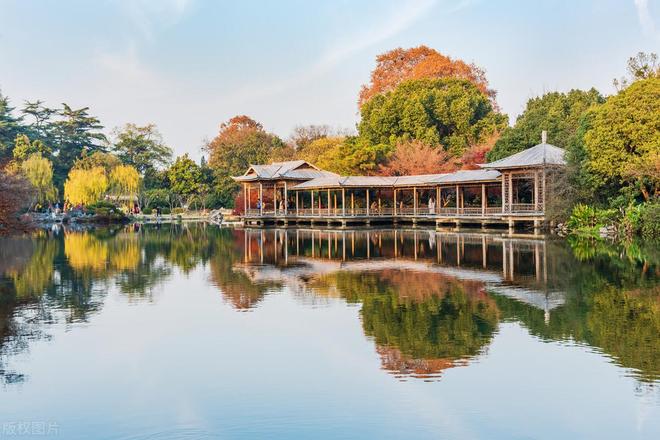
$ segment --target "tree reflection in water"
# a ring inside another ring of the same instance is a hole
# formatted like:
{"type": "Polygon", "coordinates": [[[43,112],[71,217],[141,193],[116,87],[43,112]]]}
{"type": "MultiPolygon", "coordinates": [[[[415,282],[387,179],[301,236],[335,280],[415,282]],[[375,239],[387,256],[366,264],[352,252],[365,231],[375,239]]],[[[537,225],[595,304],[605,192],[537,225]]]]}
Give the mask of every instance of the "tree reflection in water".
{"type": "Polygon", "coordinates": [[[438,233],[434,231],[368,230],[351,231],[273,230],[232,230],[197,224],[170,224],[75,231],[71,230],[41,231],[29,236],[0,239],[0,376],[7,384],[24,380],[20,372],[5,370],[7,358],[26,349],[31,340],[48,337],[48,324],[87,321],[102,308],[109,288],[113,286],[131,302],[157,301],[159,286],[169,277],[202,268],[227,304],[241,312],[259,307],[266,294],[287,290],[301,298],[332,296],[360,306],[363,331],[373,341],[384,368],[399,377],[437,378],[444,369],[464,364],[487,350],[501,321],[516,321],[544,340],[585,344],[603,352],[642,383],[656,383],[660,378],[660,276],[657,252],[632,244],[622,248],[597,242],[517,239],[479,233],[438,233]]]}

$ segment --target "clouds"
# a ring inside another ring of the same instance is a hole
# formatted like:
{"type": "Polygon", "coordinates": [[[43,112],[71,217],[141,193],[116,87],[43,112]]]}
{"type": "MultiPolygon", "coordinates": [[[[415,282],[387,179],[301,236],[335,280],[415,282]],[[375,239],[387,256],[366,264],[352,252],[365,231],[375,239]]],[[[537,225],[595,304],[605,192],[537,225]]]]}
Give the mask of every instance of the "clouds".
{"type": "Polygon", "coordinates": [[[193,0],[141,0],[125,1],[117,0],[117,4],[132,23],[142,37],[148,41],[154,41],[157,31],[163,27],[172,26],[181,20],[193,4],[193,0]]]}
{"type": "Polygon", "coordinates": [[[636,9],[640,24],[645,35],[660,41],[660,33],[657,29],[649,8],[649,0],[634,0],[634,4],[636,9]]]}

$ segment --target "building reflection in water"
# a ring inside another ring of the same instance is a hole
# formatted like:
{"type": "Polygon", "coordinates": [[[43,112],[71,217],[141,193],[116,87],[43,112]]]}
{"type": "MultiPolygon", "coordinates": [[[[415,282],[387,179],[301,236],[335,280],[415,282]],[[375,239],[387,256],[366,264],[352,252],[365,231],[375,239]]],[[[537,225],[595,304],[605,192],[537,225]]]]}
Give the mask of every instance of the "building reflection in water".
{"type": "Polygon", "coordinates": [[[254,230],[243,230],[243,262],[234,268],[244,272],[254,283],[279,282],[301,295],[330,295],[361,303],[362,323],[366,334],[374,339],[384,368],[404,378],[409,375],[428,379],[436,377],[447,368],[464,364],[485,350],[497,329],[500,316],[493,294],[519,301],[542,311],[546,322],[550,319],[551,311],[565,302],[565,294],[548,276],[547,246],[545,240],[512,238],[482,233],[447,233],[425,230],[339,230],[290,229],[254,230]]]}

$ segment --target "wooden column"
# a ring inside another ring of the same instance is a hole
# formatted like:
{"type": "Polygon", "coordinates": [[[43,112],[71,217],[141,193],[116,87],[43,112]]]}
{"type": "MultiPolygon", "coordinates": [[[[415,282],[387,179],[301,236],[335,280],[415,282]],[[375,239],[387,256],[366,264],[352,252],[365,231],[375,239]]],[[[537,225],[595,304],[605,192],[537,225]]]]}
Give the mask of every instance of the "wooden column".
{"type": "Polygon", "coordinates": [[[369,216],[370,206],[369,195],[369,191],[367,188],[366,193],[366,215],[369,216]]]}
{"type": "Polygon", "coordinates": [[[345,188],[342,188],[342,216],[344,216],[346,215],[346,211],[345,209],[346,205],[345,194],[345,188]]]}
{"type": "Polygon", "coordinates": [[[512,173],[509,173],[508,177],[509,179],[509,186],[508,190],[509,194],[509,204],[508,211],[510,214],[513,210],[512,206],[513,204],[513,197],[512,178],[512,173]]]}
{"type": "Polygon", "coordinates": [[[244,201],[244,214],[247,215],[248,213],[248,208],[247,203],[248,199],[247,190],[247,184],[243,183],[244,201]]]}
{"type": "Polygon", "coordinates": [[[417,194],[417,190],[415,186],[413,189],[414,202],[413,211],[413,212],[415,216],[417,215],[418,203],[417,194]]]}
{"type": "Polygon", "coordinates": [[[314,213],[314,191],[312,188],[311,193],[311,214],[313,217],[314,213]]]}
{"type": "Polygon", "coordinates": [[[482,184],[482,192],[481,190],[482,196],[482,216],[485,216],[486,212],[486,188],[485,184],[482,184]]]}
{"type": "Polygon", "coordinates": [[[296,211],[296,215],[298,215],[299,209],[299,192],[297,191],[295,191],[295,201],[296,211]]]}
{"type": "Polygon", "coordinates": [[[284,215],[286,216],[288,212],[288,192],[287,183],[285,180],[284,185],[284,215]]]}
{"type": "Polygon", "coordinates": [[[327,190],[327,195],[328,211],[328,215],[331,215],[331,204],[332,206],[331,200],[330,189],[327,190]]]}
{"type": "Polygon", "coordinates": [[[355,215],[354,206],[354,191],[351,191],[351,215],[353,216],[355,215]]]}
{"type": "Polygon", "coordinates": [[[437,186],[436,189],[436,204],[435,202],[436,207],[435,214],[438,215],[440,214],[440,207],[441,209],[440,201],[441,191],[440,186],[437,186]]]}
{"type": "Polygon", "coordinates": [[[505,212],[505,196],[506,190],[505,186],[506,174],[502,172],[501,177],[501,210],[504,215],[505,212]]]}
{"type": "Polygon", "coordinates": [[[459,213],[461,208],[462,208],[462,203],[460,189],[459,185],[456,185],[456,202],[457,208],[456,206],[457,212],[456,210],[457,214],[459,213]]]}
{"type": "Polygon", "coordinates": [[[546,171],[544,168],[542,171],[542,195],[541,208],[545,215],[545,206],[546,206],[545,202],[548,195],[546,191],[546,182],[547,178],[546,171]]]}
{"type": "Polygon", "coordinates": [[[538,170],[534,170],[534,205],[535,211],[538,211],[539,207],[539,199],[538,201],[539,193],[539,181],[538,170]]]}
{"type": "Polygon", "coordinates": [[[394,204],[393,213],[395,217],[397,214],[397,191],[395,188],[393,191],[393,200],[394,204]]]}
{"type": "Polygon", "coordinates": [[[263,215],[263,210],[264,206],[263,197],[263,185],[260,181],[259,186],[259,197],[260,211],[260,215],[264,216],[263,215]]]}

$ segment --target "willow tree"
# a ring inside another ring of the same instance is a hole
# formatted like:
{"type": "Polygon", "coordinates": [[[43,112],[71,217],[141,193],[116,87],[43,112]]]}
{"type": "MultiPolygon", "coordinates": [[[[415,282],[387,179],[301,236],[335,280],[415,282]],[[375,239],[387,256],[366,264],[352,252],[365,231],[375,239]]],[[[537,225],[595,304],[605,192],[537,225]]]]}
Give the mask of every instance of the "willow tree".
{"type": "Polygon", "coordinates": [[[109,187],[109,182],[103,167],[96,167],[88,170],[82,169],[74,169],[70,172],[64,185],[64,192],[66,200],[73,204],[91,204],[101,199],[106,193],[109,187]]]}
{"type": "Polygon", "coordinates": [[[53,169],[51,161],[45,158],[39,153],[32,153],[21,165],[21,169],[26,178],[30,181],[35,190],[30,206],[33,207],[37,204],[43,204],[47,202],[55,200],[57,196],[57,190],[53,183],[53,169]]]}
{"type": "Polygon", "coordinates": [[[133,167],[129,165],[119,165],[110,172],[109,184],[111,193],[116,199],[123,198],[127,200],[136,200],[138,195],[140,180],[139,172],[133,167]]]}

